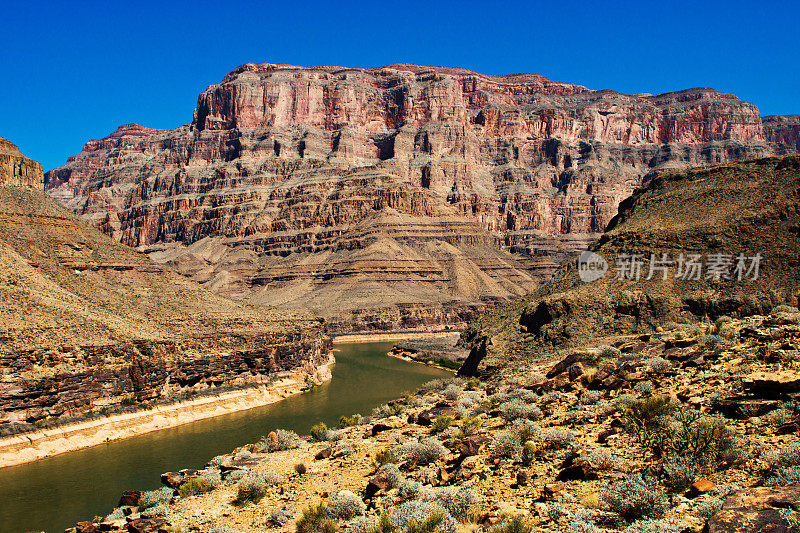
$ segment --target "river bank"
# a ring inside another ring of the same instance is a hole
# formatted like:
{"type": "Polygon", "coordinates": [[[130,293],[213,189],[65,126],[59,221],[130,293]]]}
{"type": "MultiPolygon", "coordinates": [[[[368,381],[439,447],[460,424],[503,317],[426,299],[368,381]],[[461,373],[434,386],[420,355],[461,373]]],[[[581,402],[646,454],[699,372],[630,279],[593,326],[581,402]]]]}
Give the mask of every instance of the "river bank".
{"type": "Polygon", "coordinates": [[[405,332],[383,333],[372,333],[346,334],[335,336],[332,340],[333,344],[341,344],[387,342],[392,342],[413,339],[425,339],[444,338],[461,335],[459,331],[449,330],[450,331],[426,332],[405,332]]]}
{"type": "Polygon", "coordinates": [[[104,418],[66,425],[51,429],[17,435],[0,439],[0,468],[18,465],[47,457],[118,440],[240,411],[268,405],[302,392],[308,389],[307,377],[317,386],[331,379],[335,358],[332,352],[327,362],[320,366],[312,373],[300,372],[282,373],[275,376],[277,380],[267,385],[163,405],[140,411],[113,415],[104,418]]]}

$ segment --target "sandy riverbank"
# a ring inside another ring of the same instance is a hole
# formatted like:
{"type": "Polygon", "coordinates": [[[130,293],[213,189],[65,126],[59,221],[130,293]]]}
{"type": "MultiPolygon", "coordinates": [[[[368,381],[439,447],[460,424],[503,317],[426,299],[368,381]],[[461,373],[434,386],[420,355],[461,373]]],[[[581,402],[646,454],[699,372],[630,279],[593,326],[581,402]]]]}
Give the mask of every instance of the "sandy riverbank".
{"type": "Polygon", "coordinates": [[[411,339],[436,338],[443,338],[460,335],[460,331],[452,331],[428,332],[410,332],[380,333],[346,334],[337,336],[333,338],[333,344],[352,343],[385,342],[390,342],[411,339]]]}
{"type": "MultiPolygon", "coordinates": [[[[126,438],[230,413],[267,405],[299,393],[307,386],[305,373],[287,373],[279,376],[278,380],[269,385],[246,390],[226,392],[219,395],[184,401],[137,412],[114,415],[104,418],[0,439],[0,468],[21,464],[46,457],[97,445],[109,441],[126,438]]],[[[317,385],[330,380],[335,359],[332,353],[328,361],[314,372],[312,378],[317,385]]]]}

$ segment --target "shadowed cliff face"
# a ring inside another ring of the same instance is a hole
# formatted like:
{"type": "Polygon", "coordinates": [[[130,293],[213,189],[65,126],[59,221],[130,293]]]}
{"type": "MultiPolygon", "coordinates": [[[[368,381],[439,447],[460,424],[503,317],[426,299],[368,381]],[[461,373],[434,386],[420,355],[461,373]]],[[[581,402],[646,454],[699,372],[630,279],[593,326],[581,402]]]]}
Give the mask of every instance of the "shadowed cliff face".
{"type": "Polygon", "coordinates": [[[800,296],[800,155],[725,164],[658,176],[620,205],[619,212],[592,250],[608,261],[610,269],[599,280],[583,282],[576,263],[561,268],[552,279],[531,295],[475,321],[460,341],[474,347],[464,372],[486,373],[509,363],[515,357],[531,356],[556,347],[581,346],[603,336],[649,332],[669,321],[690,321],[724,315],[739,316],[767,313],[780,303],[798,304],[800,296]],[[623,261],[632,254],[642,254],[640,275],[637,279],[623,261]],[[683,276],[678,261],[682,253],[685,260],[696,254],[701,265],[695,274],[684,261],[683,276]],[[714,259],[716,254],[728,255],[727,266],[714,275],[712,265],[726,263],[714,259]],[[754,255],[761,254],[756,278],[750,269],[754,255]],[[745,256],[741,279],[737,270],[739,253],[745,256]],[[661,260],[665,254],[672,264],[653,262],[651,253],[661,260]],[[650,276],[651,265],[664,266],[668,271],[657,270],[650,276]]]}
{"type": "Polygon", "coordinates": [[[617,205],[647,178],[665,170],[794,151],[786,134],[767,137],[756,106],[704,87],[660,95],[625,95],[552,81],[535,74],[489,76],[462,69],[402,65],[357,69],[249,63],[234,70],[199,96],[192,123],[168,132],[128,124],[106,138],[90,142],[66,164],[47,173],[48,193],[115,239],[148,252],[222,294],[316,311],[343,329],[387,329],[423,326],[471,318],[476,309],[527,292],[600,234],[616,212],[617,205]]]}
{"type": "Polygon", "coordinates": [[[10,431],[13,425],[52,421],[55,416],[67,419],[130,401],[147,401],[171,393],[193,391],[213,385],[238,385],[269,380],[272,375],[284,371],[314,374],[318,365],[327,361],[330,343],[322,323],[310,314],[254,307],[224,299],[108,237],[82,221],[43,192],[41,174],[36,188],[0,185],[0,420],[0,435],[10,431]]]}

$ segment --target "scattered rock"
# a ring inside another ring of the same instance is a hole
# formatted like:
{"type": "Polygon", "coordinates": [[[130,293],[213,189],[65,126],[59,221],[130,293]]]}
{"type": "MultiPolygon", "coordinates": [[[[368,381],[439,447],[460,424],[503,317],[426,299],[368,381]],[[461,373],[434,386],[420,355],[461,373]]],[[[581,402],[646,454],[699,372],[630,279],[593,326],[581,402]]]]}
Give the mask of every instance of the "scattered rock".
{"type": "Polygon", "coordinates": [[[786,487],[763,487],[751,488],[736,492],[729,496],[725,501],[721,510],[708,519],[704,533],[793,533],[787,522],[781,515],[781,511],[791,509],[797,502],[800,497],[800,486],[790,486],[786,487]]]}
{"type": "Polygon", "coordinates": [[[120,507],[131,506],[138,506],[140,496],[141,498],[142,491],[138,490],[125,490],[122,494],[120,498],[118,506],[120,507]]]}

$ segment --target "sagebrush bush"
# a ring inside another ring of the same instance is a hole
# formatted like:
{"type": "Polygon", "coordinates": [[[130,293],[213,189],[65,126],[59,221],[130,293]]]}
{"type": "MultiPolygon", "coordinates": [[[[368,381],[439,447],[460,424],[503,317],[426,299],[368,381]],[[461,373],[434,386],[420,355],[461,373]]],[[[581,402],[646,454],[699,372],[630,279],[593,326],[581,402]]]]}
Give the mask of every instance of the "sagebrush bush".
{"type": "Polygon", "coordinates": [[[474,510],[480,499],[476,493],[471,489],[467,487],[453,486],[439,488],[435,494],[434,501],[443,507],[455,518],[461,522],[466,522],[472,518],[474,510]]]}
{"type": "Polygon", "coordinates": [[[411,500],[396,508],[392,514],[391,521],[394,528],[410,533],[422,533],[426,531],[436,531],[440,533],[455,533],[458,527],[458,522],[451,516],[449,512],[440,505],[434,503],[411,500]]]}
{"type": "Polygon", "coordinates": [[[642,381],[636,384],[633,388],[634,392],[639,394],[644,395],[650,394],[654,390],[654,386],[652,382],[648,380],[642,381]]]}
{"type": "Polygon", "coordinates": [[[407,443],[396,447],[393,451],[396,456],[407,460],[414,465],[424,465],[439,460],[447,455],[447,449],[437,440],[433,438],[427,438],[416,442],[407,443]]]}
{"type": "Polygon", "coordinates": [[[220,525],[221,526],[216,526],[212,529],[210,533],[243,533],[239,530],[228,526],[220,525]]]}
{"type": "Polygon", "coordinates": [[[374,462],[378,466],[382,466],[391,463],[395,463],[397,460],[392,450],[387,448],[376,453],[374,462]]]}
{"type": "Polygon", "coordinates": [[[293,466],[294,470],[297,474],[301,476],[306,474],[307,472],[307,467],[302,463],[298,463],[293,466]]]}
{"type": "Polygon", "coordinates": [[[566,530],[566,533],[600,533],[599,528],[595,525],[589,522],[582,520],[577,520],[570,523],[566,530]]]}
{"type": "Polygon", "coordinates": [[[330,518],[342,520],[350,520],[360,515],[363,515],[366,510],[366,506],[361,498],[351,491],[347,490],[341,490],[331,497],[328,502],[327,509],[327,513],[330,518]]]}
{"type": "Polygon", "coordinates": [[[798,308],[785,304],[781,304],[774,307],[771,311],[770,315],[776,315],[779,313],[786,313],[795,314],[800,312],[798,308]]]}
{"type": "Polygon", "coordinates": [[[375,475],[383,477],[388,483],[390,488],[394,488],[398,486],[403,477],[397,465],[390,463],[383,464],[377,471],[375,475]]]}
{"type": "Polygon", "coordinates": [[[396,404],[384,404],[377,407],[372,411],[372,417],[376,419],[380,419],[398,415],[403,412],[403,406],[399,404],[395,403],[396,404]]]}
{"type": "Polygon", "coordinates": [[[645,482],[639,472],[627,476],[623,479],[610,483],[600,495],[600,502],[609,510],[619,515],[626,520],[631,520],[662,515],[667,507],[667,499],[663,490],[645,482]]]}
{"type": "Polygon", "coordinates": [[[140,509],[146,509],[162,503],[166,503],[170,502],[173,496],[173,489],[167,487],[163,487],[158,489],[144,492],[140,497],[138,505],[140,509]]]}
{"type": "Polygon", "coordinates": [[[263,449],[269,452],[283,451],[287,450],[294,449],[300,446],[301,440],[297,434],[294,431],[279,429],[265,437],[261,438],[260,444],[263,449]]]}
{"type": "Polygon", "coordinates": [[[242,503],[249,502],[258,502],[266,495],[268,487],[267,479],[260,475],[251,474],[242,478],[237,484],[237,500],[242,503]]]}
{"type": "Polygon", "coordinates": [[[617,348],[610,346],[606,345],[598,346],[597,353],[598,358],[603,359],[617,359],[622,355],[621,351],[617,348]]]}
{"type": "Polygon", "coordinates": [[[142,511],[140,515],[144,518],[162,518],[167,516],[171,514],[171,510],[169,506],[165,503],[160,503],[142,511]]]}
{"type": "Polygon", "coordinates": [[[680,533],[689,527],[689,524],[673,518],[668,519],[660,519],[658,520],[646,519],[635,521],[622,531],[624,533],[680,533]]]}
{"type": "Polygon", "coordinates": [[[304,510],[301,517],[296,522],[296,533],[336,533],[338,530],[338,526],[332,519],[328,517],[326,505],[323,502],[317,505],[308,507],[304,510]]]}
{"type": "Polygon", "coordinates": [[[614,466],[614,461],[611,450],[604,448],[598,448],[591,451],[586,458],[590,464],[599,470],[611,470],[614,466]]]}
{"type": "Polygon", "coordinates": [[[766,484],[770,486],[789,484],[795,482],[800,482],[800,444],[792,444],[781,449],[778,453],[768,457],[769,467],[766,484]]]}
{"type": "Polygon", "coordinates": [[[479,418],[475,417],[468,417],[464,418],[460,426],[459,438],[463,438],[475,435],[479,431],[483,425],[483,421],[479,418]]]}
{"type": "Polygon", "coordinates": [[[570,445],[575,439],[575,435],[572,431],[562,428],[552,428],[543,433],[543,440],[547,448],[564,448],[570,445]]]}
{"type": "Polygon", "coordinates": [[[500,405],[499,409],[503,417],[507,420],[513,420],[519,418],[523,418],[533,420],[539,420],[544,416],[541,410],[537,405],[528,403],[526,401],[519,398],[515,398],[500,405]]]}
{"type": "Polygon", "coordinates": [[[442,393],[446,400],[454,401],[458,399],[461,393],[461,388],[454,384],[449,384],[442,393]]]}
{"type": "Polygon", "coordinates": [[[718,512],[723,507],[723,501],[721,498],[705,495],[703,495],[696,501],[695,508],[697,515],[706,520],[718,512]]]}
{"type": "Polygon", "coordinates": [[[580,397],[580,402],[586,405],[591,404],[595,404],[601,400],[604,394],[600,391],[589,390],[585,390],[580,397]]]}
{"type": "Polygon", "coordinates": [[[648,371],[657,374],[662,374],[671,371],[673,368],[673,366],[668,360],[661,357],[653,357],[645,360],[645,366],[648,371]]]}
{"type": "Polygon", "coordinates": [[[511,431],[505,431],[496,435],[494,439],[494,448],[496,456],[507,458],[515,458],[521,450],[522,442],[518,433],[511,431]]]}

